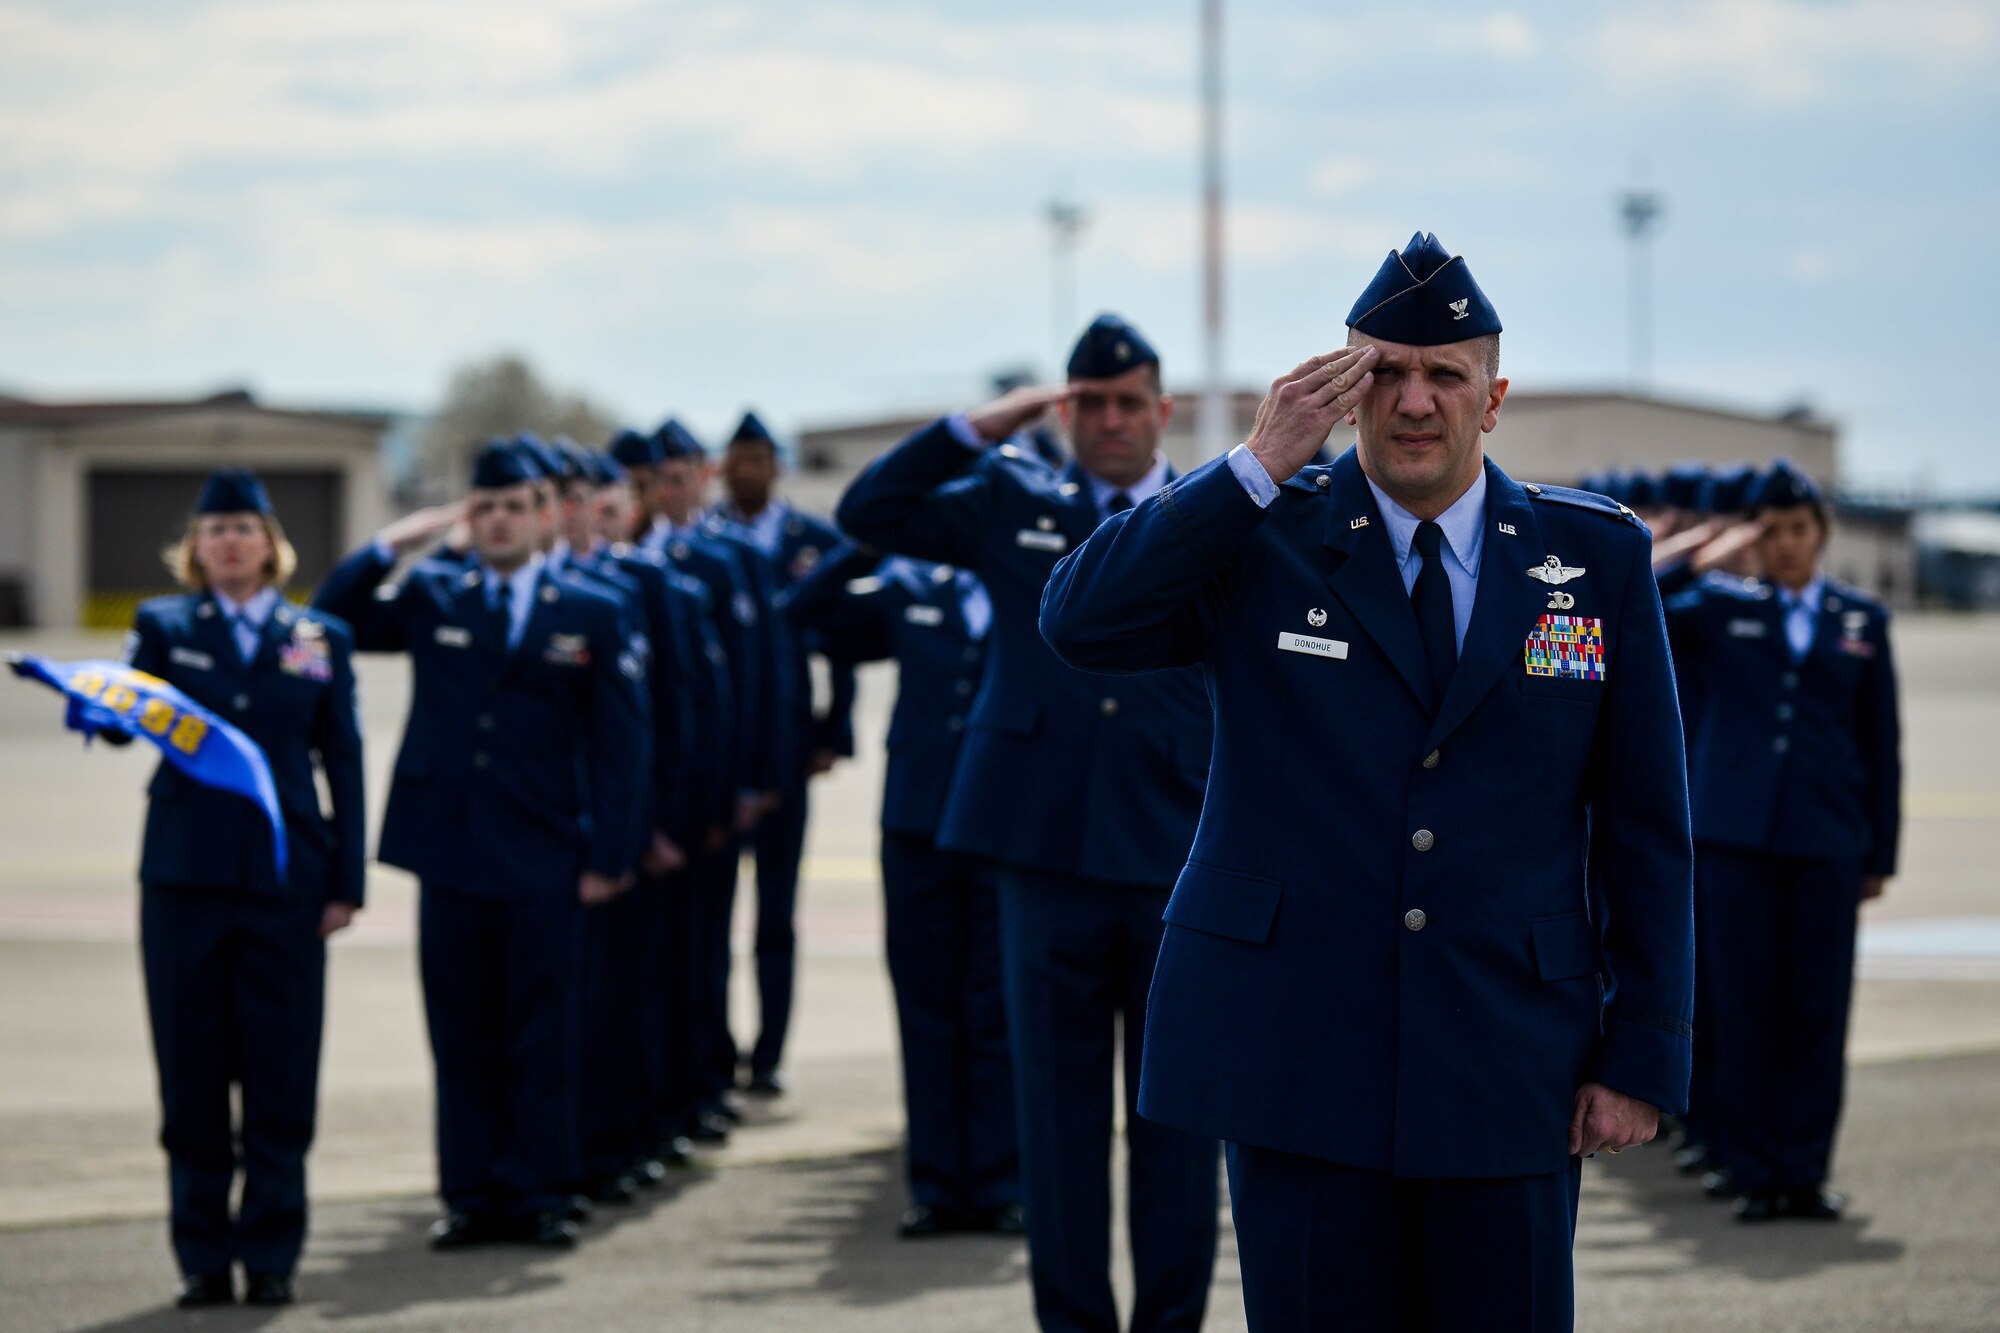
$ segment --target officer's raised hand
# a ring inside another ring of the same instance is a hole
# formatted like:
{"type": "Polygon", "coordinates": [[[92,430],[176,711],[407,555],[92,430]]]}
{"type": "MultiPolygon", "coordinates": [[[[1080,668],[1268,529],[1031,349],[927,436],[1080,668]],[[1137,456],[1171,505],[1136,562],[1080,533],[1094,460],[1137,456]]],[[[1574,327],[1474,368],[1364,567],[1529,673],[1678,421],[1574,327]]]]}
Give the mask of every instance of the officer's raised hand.
{"type": "Polygon", "coordinates": [[[984,406],[966,413],[966,420],[982,438],[991,441],[1004,440],[1036,421],[1051,407],[1072,397],[1076,386],[1033,387],[1023,386],[1009,391],[984,406]]]}
{"type": "Polygon", "coordinates": [[[1373,382],[1373,367],[1380,356],[1377,347],[1363,343],[1309,359],[1275,381],[1259,407],[1246,447],[1276,483],[1284,483],[1310,461],[1334,428],[1354,409],[1373,382]]]}
{"type": "MultiPolygon", "coordinates": [[[[459,502],[418,510],[384,527],[375,539],[399,556],[427,545],[441,537],[454,538],[466,519],[466,501],[459,502]]],[[[469,546],[470,533],[466,530],[464,543],[453,542],[456,550],[469,546]]]]}

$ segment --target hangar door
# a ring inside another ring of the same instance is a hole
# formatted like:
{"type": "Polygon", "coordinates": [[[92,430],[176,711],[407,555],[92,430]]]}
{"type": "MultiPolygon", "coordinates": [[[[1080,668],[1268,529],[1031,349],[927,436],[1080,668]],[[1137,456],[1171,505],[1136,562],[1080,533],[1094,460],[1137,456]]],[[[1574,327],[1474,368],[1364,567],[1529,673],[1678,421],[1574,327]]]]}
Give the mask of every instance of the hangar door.
{"type": "MultiPolygon", "coordinates": [[[[86,591],[82,622],[92,628],[123,629],[130,625],[134,607],[140,600],[175,590],[159,554],[182,534],[207,470],[100,469],[89,473],[86,506],[86,591]]],[[[300,565],[288,592],[296,599],[308,594],[341,555],[338,545],[343,528],[342,475],[337,471],[281,471],[258,468],[287,537],[296,549],[300,565]]]]}

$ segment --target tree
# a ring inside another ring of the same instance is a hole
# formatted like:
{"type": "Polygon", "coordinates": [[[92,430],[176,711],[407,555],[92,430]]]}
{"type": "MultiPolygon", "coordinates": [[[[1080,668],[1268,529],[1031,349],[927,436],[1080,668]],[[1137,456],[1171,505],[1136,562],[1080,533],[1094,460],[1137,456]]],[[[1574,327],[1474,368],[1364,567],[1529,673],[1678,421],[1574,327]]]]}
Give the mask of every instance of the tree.
{"type": "Polygon", "coordinates": [[[591,448],[601,444],[617,424],[611,414],[581,394],[554,390],[544,383],[522,356],[504,353],[488,361],[464,365],[452,374],[443,402],[425,426],[420,437],[419,498],[435,501],[462,492],[475,452],[491,437],[529,431],[545,436],[565,435],[591,448]]]}

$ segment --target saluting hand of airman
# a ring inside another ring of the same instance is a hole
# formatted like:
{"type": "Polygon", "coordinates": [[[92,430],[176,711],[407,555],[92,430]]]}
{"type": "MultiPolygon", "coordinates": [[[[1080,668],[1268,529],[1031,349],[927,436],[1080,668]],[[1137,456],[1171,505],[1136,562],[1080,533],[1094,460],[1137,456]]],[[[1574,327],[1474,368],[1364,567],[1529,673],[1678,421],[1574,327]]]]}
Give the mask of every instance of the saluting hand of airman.
{"type": "Polygon", "coordinates": [[[1373,383],[1373,368],[1379,358],[1379,349],[1366,343],[1310,358],[1274,382],[1260,406],[1246,446],[1275,482],[1282,484],[1307,464],[1324,444],[1335,427],[1348,417],[1373,383]]]}

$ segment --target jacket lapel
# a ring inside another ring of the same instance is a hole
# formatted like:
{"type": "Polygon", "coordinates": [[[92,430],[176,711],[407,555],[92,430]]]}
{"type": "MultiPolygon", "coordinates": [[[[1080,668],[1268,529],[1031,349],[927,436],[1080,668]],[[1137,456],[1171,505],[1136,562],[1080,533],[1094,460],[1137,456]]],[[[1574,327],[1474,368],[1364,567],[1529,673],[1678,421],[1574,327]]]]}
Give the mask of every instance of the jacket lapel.
{"type": "Polygon", "coordinates": [[[1414,613],[1396,563],[1389,536],[1352,448],[1332,465],[1331,504],[1322,544],[1344,557],[1328,576],[1329,587],[1400,673],[1420,707],[1426,707],[1431,684],[1414,613]]]}
{"type": "Polygon", "coordinates": [[[193,633],[200,650],[211,658],[215,668],[240,678],[245,670],[245,664],[226,613],[212,593],[203,595],[195,607],[193,633]]]}
{"type": "Polygon", "coordinates": [[[253,670],[262,670],[275,665],[279,649],[290,637],[297,612],[281,597],[260,627],[257,649],[252,658],[250,665],[253,670]]]}
{"type": "Polygon", "coordinates": [[[536,578],[530,605],[517,648],[507,656],[510,670],[527,660],[534,645],[547,639],[551,631],[549,623],[560,596],[558,581],[544,567],[536,578]]]}
{"type": "Polygon", "coordinates": [[[469,629],[474,642],[484,651],[499,657],[507,656],[507,644],[494,616],[489,613],[483,568],[475,565],[459,579],[452,598],[453,618],[461,625],[469,629]]]}
{"type": "Polygon", "coordinates": [[[1454,674],[1433,725],[1429,744],[1435,746],[1470,715],[1498,680],[1522,654],[1528,634],[1545,610],[1552,587],[1527,576],[1527,568],[1543,563],[1546,555],[1530,501],[1521,488],[1488,460],[1486,512],[1480,520],[1485,526],[1472,612],[1454,674]],[[1511,536],[1501,529],[1504,523],[1515,530],[1511,536]]]}

